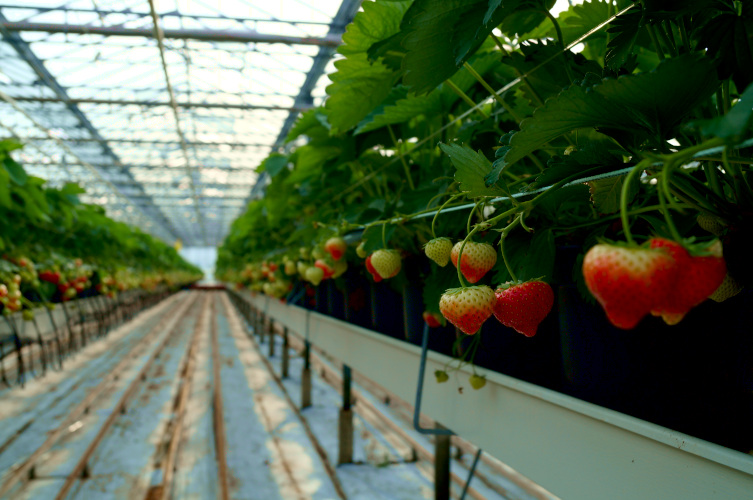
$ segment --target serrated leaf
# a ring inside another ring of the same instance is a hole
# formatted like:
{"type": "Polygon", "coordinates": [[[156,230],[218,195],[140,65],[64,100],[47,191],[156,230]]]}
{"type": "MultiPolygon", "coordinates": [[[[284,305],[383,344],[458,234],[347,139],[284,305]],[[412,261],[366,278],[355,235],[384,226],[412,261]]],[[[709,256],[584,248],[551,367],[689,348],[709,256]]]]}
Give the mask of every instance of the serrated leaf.
{"type": "Polygon", "coordinates": [[[284,155],[276,153],[273,153],[265,159],[257,170],[257,172],[261,172],[266,171],[270,177],[274,177],[277,175],[288,165],[289,161],[288,157],[284,155]]]}
{"type": "MultiPolygon", "coordinates": [[[[359,134],[371,131],[390,124],[403,123],[421,115],[437,114],[448,108],[459,99],[458,95],[447,87],[442,86],[425,95],[408,94],[406,85],[399,85],[393,89],[383,103],[376,108],[359,124],[354,133],[359,134]]],[[[495,53],[483,53],[471,58],[470,63],[477,72],[483,76],[499,63],[499,55],[495,53]]],[[[462,69],[452,76],[451,80],[462,92],[467,92],[477,81],[466,69],[462,69]]]]}
{"type": "MultiPolygon", "coordinates": [[[[523,93],[531,104],[538,106],[539,99],[543,101],[558,94],[572,83],[562,61],[562,57],[558,57],[561,51],[560,46],[556,43],[541,41],[527,41],[520,45],[520,52],[514,52],[503,58],[503,63],[513,67],[523,74],[528,74],[527,80],[531,88],[535,89],[536,95],[530,94],[528,85],[523,87],[523,93]],[[541,66],[545,61],[549,62],[541,66]]],[[[573,77],[577,80],[583,79],[589,72],[601,74],[601,67],[594,61],[589,61],[579,54],[565,54],[568,59],[573,77]]]]}
{"type": "Polygon", "coordinates": [[[11,181],[19,186],[23,186],[27,183],[28,176],[22,166],[17,163],[14,159],[8,156],[3,159],[2,163],[5,170],[9,175],[11,181]]]}
{"type": "MultiPolygon", "coordinates": [[[[561,156],[557,155],[551,157],[547,163],[547,167],[530,186],[533,189],[551,185],[587,169],[591,169],[598,166],[603,167],[604,172],[625,167],[622,159],[623,151],[613,142],[602,136],[602,139],[592,139],[578,145],[578,147],[568,155],[561,156]]],[[[601,170],[593,172],[588,175],[601,174],[601,170]]]]}
{"type": "Polygon", "coordinates": [[[324,138],[329,135],[329,131],[322,123],[322,119],[327,120],[323,112],[322,108],[315,108],[302,113],[297,119],[284,141],[287,143],[303,135],[306,135],[313,139],[324,138]]]}
{"type": "Polygon", "coordinates": [[[607,51],[605,57],[605,63],[613,72],[617,73],[621,67],[626,66],[634,60],[633,51],[639,37],[643,20],[643,15],[640,9],[635,9],[624,14],[616,18],[610,25],[607,31],[612,37],[607,47],[607,51]]]}
{"type": "Polygon", "coordinates": [[[0,206],[3,206],[7,208],[11,208],[10,182],[10,176],[5,169],[0,168],[0,206]]]}
{"type": "Polygon", "coordinates": [[[326,90],[329,97],[325,103],[328,120],[335,134],[348,130],[355,126],[388,96],[392,87],[399,77],[399,72],[380,61],[370,61],[367,52],[372,45],[397,33],[408,2],[364,2],[362,11],[357,14],[343,36],[344,44],[337,49],[346,58],[335,62],[336,72],[330,75],[332,83],[326,90]]]}
{"type": "Polygon", "coordinates": [[[23,148],[23,144],[14,139],[4,139],[0,141],[0,151],[8,152],[19,149],[23,148]]]}
{"type": "Polygon", "coordinates": [[[535,10],[537,5],[541,9],[542,1],[514,0],[504,2],[483,0],[470,2],[465,0],[416,0],[406,13],[401,24],[401,31],[404,35],[402,45],[407,50],[401,66],[405,73],[403,83],[409,86],[413,92],[420,94],[428,92],[453,75],[463,63],[471,57],[486,40],[491,31],[501,23],[504,19],[521,10],[535,10]]]}
{"type": "Polygon", "coordinates": [[[380,62],[370,63],[365,54],[358,54],[335,62],[336,72],[329,76],[333,83],[325,88],[329,97],[325,104],[329,122],[332,126],[334,134],[348,130],[356,125],[387,97],[397,79],[396,73],[380,62]]]}
{"type": "MultiPolygon", "coordinates": [[[[610,177],[589,182],[588,184],[590,189],[591,199],[598,213],[603,214],[611,214],[620,211],[620,201],[625,175],[620,176],[610,177]]],[[[639,184],[637,179],[630,184],[627,194],[627,200],[628,204],[632,201],[639,190],[639,184]]]]}
{"type": "Polygon", "coordinates": [[[399,32],[401,20],[411,3],[410,1],[380,2],[365,1],[361,5],[362,11],[357,13],[352,22],[347,26],[346,31],[343,35],[343,44],[338,48],[338,52],[346,56],[359,53],[365,53],[376,43],[388,39],[399,32]]]}
{"type": "Polygon", "coordinates": [[[666,137],[682,119],[699,103],[706,99],[714,92],[718,83],[709,60],[691,55],[685,55],[665,61],[654,71],[646,73],[605,80],[599,85],[587,88],[572,86],[549,100],[530,117],[521,123],[521,131],[515,134],[510,141],[511,149],[504,157],[505,164],[511,165],[548,142],[563,134],[579,128],[592,127],[611,136],[615,130],[623,140],[627,138],[637,145],[649,138],[666,137]]]}
{"type": "Polygon", "coordinates": [[[449,156],[456,169],[455,178],[460,184],[459,190],[467,193],[469,197],[490,196],[501,196],[505,194],[503,190],[495,186],[487,187],[485,183],[485,178],[491,169],[491,164],[487,158],[480,152],[475,152],[466,146],[462,146],[457,144],[439,144],[441,150],[449,156]]]}
{"type": "Polygon", "coordinates": [[[750,84],[738,101],[730,110],[727,114],[710,120],[699,122],[697,123],[704,135],[718,137],[726,139],[741,138],[751,129],[753,116],[753,84],[750,84]]]}

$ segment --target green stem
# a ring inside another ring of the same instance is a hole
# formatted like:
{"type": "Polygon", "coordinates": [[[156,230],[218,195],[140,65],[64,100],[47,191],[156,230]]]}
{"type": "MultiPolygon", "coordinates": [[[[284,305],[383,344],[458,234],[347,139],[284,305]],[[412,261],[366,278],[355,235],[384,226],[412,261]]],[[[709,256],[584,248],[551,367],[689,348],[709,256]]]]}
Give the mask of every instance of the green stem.
{"type": "Polygon", "coordinates": [[[730,89],[730,83],[729,79],[725,79],[722,84],[723,103],[724,109],[724,114],[727,114],[729,111],[731,106],[730,89]]]}
{"type": "Polygon", "coordinates": [[[436,212],[432,220],[431,227],[432,238],[436,238],[437,237],[435,233],[435,225],[437,218],[441,211],[443,209],[451,202],[461,196],[464,196],[461,194],[457,194],[459,195],[454,195],[450,198],[442,205],[440,207],[436,212]]]}
{"type": "Polygon", "coordinates": [[[663,190],[658,188],[657,192],[662,213],[669,228],[671,234],[673,238],[676,242],[681,242],[682,238],[669,212],[663,190]]]}
{"type": "Polygon", "coordinates": [[[720,185],[718,176],[717,171],[715,166],[709,162],[704,162],[703,167],[704,172],[708,183],[713,192],[719,196],[723,196],[723,191],[720,185]]]}
{"type": "Polygon", "coordinates": [[[566,55],[565,49],[564,38],[559,24],[556,18],[552,14],[549,10],[544,10],[545,14],[550,20],[554,26],[557,36],[560,45],[563,51],[561,55],[570,84],[574,83],[574,77],[571,70],[569,62],[566,55]]]}
{"type": "Polygon", "coordinates": [[[625,234],[627,242],[635,246],[635,242],[630,231],[630,226],[628,212],[628,199],[629,187],[635,176],[640,174],[645,168],[651,164],[651,160],[645,159],[640,162],[628,173],[623,182],[620,201],[620,210],[624,234],[625,234]]]}
{"type": "Polygon", "coordinates": [[[516,122],[520,123],[521,118],[509,105],[483,78],[468,62],[464,62],[464,67],[490,94],[513,118],[516,122]]]}
{"type": "Polygon", "coordinates": [[[386,250],[387,249],[386,238],[386,228],[387,224],[386,221],[383,225],[382,223],[382,240],[383,246],[386,250]]]}
{"type": "Polygon", "coordinates": [[[520,223],[522,214],[519,214],[502,232],[501,236],[500,245],[500,252],[505,266],[513,282],[517,282],[518,280],[507,258],[504,247],[505,239],[512,229],[520,223]]]}
{"type": "Polygon", "coordinates": [[[654,46],[658,57],[659,57],[660,61],[665,59],[664,53],[659,43],[655,32],[652,26],[646,22],[645,27],[654,46]]]}
{"type": "MultiPolygon", "coordinates": [[[[472,109],[476,107],[476,103],[472,100],[456,85],[449,79],[443,82],[460,97],[465,103],[469,105],[472,109]]],[[[482,115],[485,120],[489,117],[481,108],[477,109],[478,113],[482,115]]]]}
{"type": "Polygon", "coordinates": [[[416,189],[411,176],[410,170],[406,162],[393,130],[389,124],[387,128],[394,145],[397,153],[400,159],[403,166],[404,170],[409,186],[412,191],[416,189]]]}
{"type": "Polygon", "coordinates": [[[689,39],[688,34],[686,22],[686,16],[682,16],[682,17],[679,23],[680,32],[681,40],[686,52],[690,53],[692,50],[689,39]]]}
{"type": "Polygon", "coordinates": [[[671,29],[668,33],[665,23],[659,23],[658,28],[659,36],[666,47],[673,57],[677,57],[678,53],[677,49],[672,39],[671,29]]]}

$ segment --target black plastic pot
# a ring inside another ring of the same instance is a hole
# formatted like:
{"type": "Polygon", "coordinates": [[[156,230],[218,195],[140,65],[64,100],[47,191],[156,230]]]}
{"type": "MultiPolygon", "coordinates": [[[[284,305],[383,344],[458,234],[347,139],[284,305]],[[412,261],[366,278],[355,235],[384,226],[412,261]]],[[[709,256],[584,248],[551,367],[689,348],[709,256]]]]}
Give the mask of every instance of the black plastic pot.
{"type": "Polygon", "coordinates": [[[345,318],[346,321],[364,328],[371,328],[371,288],[369,283],[366,278],[356,271],[348,270],[343,277],[345,282],[345,291],[343,295],[343,302],[345,318]]]}
{"type": "Polygon", "coordinates": [[[345,320],[345,303],[343,291],[338,288],[338,284],[335,280],[329,279],[322,283],[326,287],[327,301],[327,314],[338,319],[345,320]]]}
{"type": "Polygon", "coordinates": [[[371,283],[371,329],[395,338],[401,339],[405,339],[403,323],[403,299],[402,294],[395,291],[385,282],[371,283]]]}

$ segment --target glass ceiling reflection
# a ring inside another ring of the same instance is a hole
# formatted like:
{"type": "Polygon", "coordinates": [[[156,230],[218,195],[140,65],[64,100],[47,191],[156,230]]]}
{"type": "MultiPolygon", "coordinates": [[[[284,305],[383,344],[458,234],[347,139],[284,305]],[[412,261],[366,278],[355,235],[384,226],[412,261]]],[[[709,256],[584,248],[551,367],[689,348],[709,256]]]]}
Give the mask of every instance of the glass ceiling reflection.
{"type": "Polygon", "coordinates": [[[18,137],[27,145],[17,156],[30,172],[56,185],[69,181],[80,182],[88,189],[85,201],[106,206],[110,215],[139,226],[170,243],[180,238],[185,246],[215,246],[222,242],[231,224],[245,206],[257,178],[255,170],[270,151],[277,149],[299,112],[322,103],[336,45],[361,0],[278,1],[228,0],[217,2],[190,0],[85,0],[65,2],[46,0],[0,0],[0,137],[18,137]],[[154,28],[152,5],[163,32],[165,68],[154,28]],[[167,80],[172,87],[176,111],[173,107],[167,80]]]}

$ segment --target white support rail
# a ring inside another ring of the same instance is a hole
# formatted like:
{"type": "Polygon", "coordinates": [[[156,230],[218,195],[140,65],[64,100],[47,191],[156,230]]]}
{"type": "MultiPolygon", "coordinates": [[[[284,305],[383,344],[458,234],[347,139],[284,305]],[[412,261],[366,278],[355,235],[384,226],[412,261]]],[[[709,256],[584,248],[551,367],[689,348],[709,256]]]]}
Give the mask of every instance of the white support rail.
{"type": "MultiPolygon", "coordinates": [[[[424,386],[423,412],[563,499],[593,500],[614,499],[753,499],[753,456],[732,450],[488,370],[476,369],[487,376],[487,384],[482,390],[472,391],[466,382],[469,370],[445,384],[438,384],[428,376],[424,386]],[[458,384],[466,387],[460,394],[458,384]]],[[[415,395],[420,352],[418,347],[300,307],[288,305],[266,296],[243,293],[242,297],[257,309],[284,326],[307,337],[312,343],[405,400],[412,401],[415,395]]],[[[427,361],[427,373],[443,368],[450,358],[430,350],[427,361]]]]}

